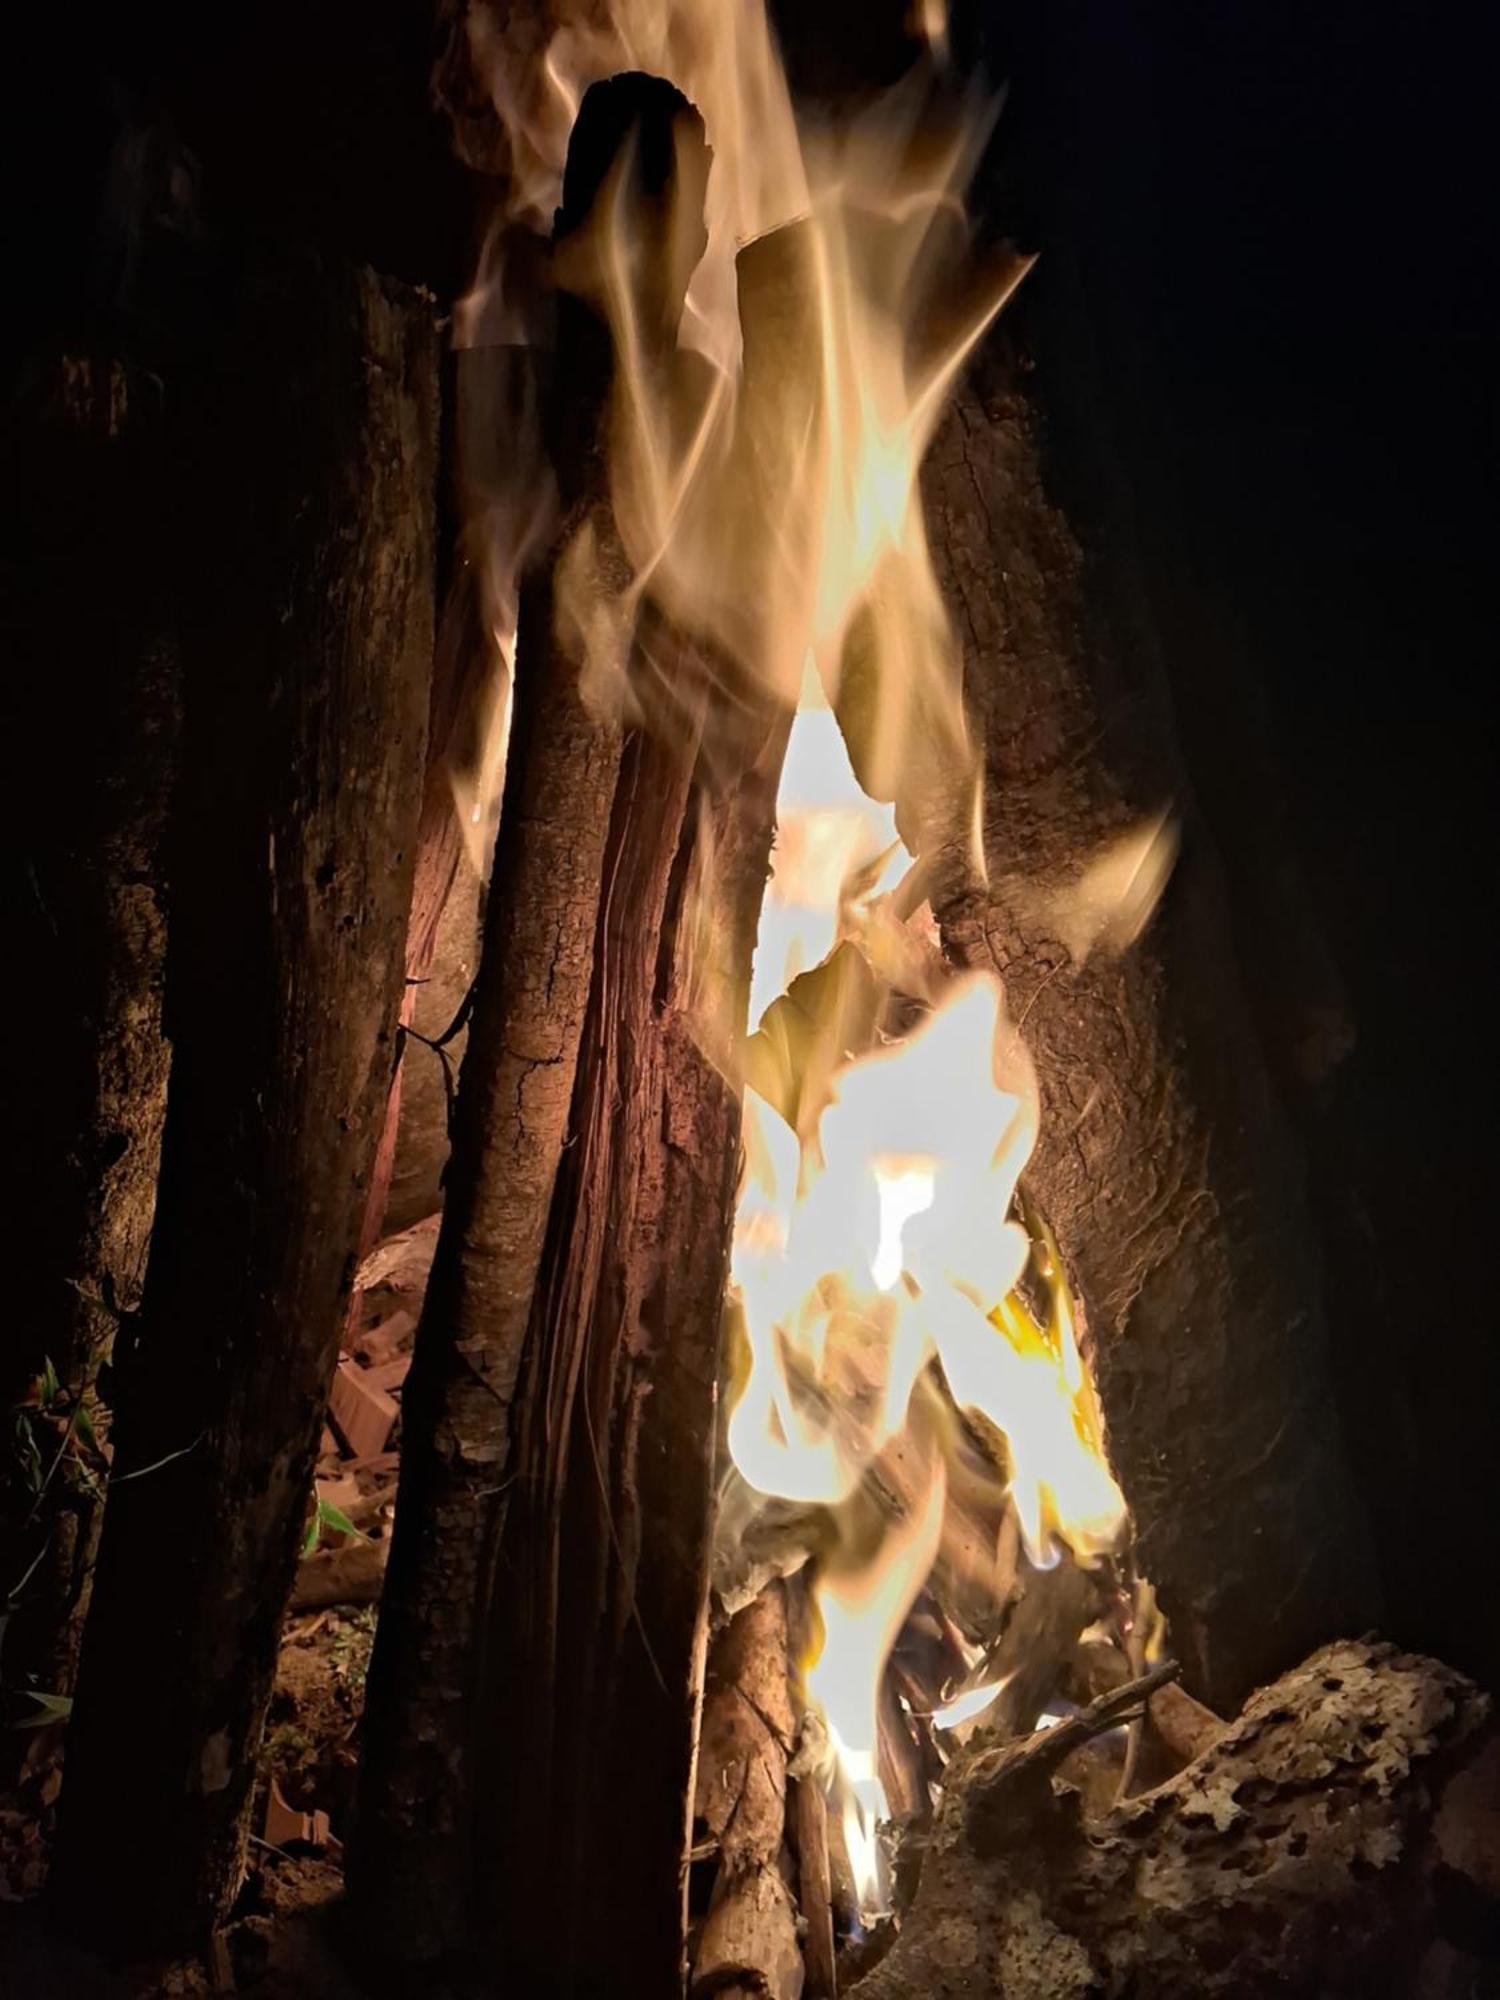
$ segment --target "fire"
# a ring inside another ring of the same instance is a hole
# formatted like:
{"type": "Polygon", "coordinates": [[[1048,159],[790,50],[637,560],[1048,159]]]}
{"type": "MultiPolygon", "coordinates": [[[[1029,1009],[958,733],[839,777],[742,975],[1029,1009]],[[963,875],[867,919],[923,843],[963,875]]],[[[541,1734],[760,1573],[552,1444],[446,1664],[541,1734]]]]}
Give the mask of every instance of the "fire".
{"type": "Polygon", "coordinates": [[[894,808],[871,800],[858,784],[839,725],[809,664],[781,772],[776,808],[777,837],[758,933],[750,1000],[750,1022],[757,1025],[774,999],[789,988],[799,974],[823,963],[842,936],[856,935],[868,923],[878,900],[896,888],[913,864],[896,830],[894,808]]]}
{"type": "MultiPolygon", "coordinates": [[[[1125,1507],[1103,1456],[1097,1416],[1050,1243],[1038,1243],[1013,1213],[1038,1124],[1032,1069],[991,976],[954,980],[925,1020],[902,1041],[855,1056],[832,1079],[830,1099],[802,1137],[755,1093],[747,1095],[748,1161],[731,1258],[750,1366],[727,1422],[728,1447],[744,1480],[767,1496],[825,1506],[838,1533],[846,1507],[889,1443],[909,1430],[916,1381],[935,1366],[959,1410],[978,1414],[1006,1438],[1010,1499],[1031,1561],[1044,1567],[1063,1549],[1089,1563],[1115,1546],[1125,1507]],[[1025,1268],[1038,1261],[1053,1282],[1051,1318],[1040,1325],[1015,1290],[1025,1268]]],[[[888,1655],[938,1553],[947,1481],[941,1453],[929,1436],[916,1441],[923,1478],[915,1499],[872,1547],[840,1540],[812,1583],[823,1643],[806,1677],[806,1695],[820,1709],[835,1760],[846,1834],[868,1908],[880,1904],[872,1828],[887,1812],[876,1769],[878,1694],[888,1655]]]]}
{"type": "MultiPolygon", "coordinates": [[[[1055,1250],[1020,1192],[1040,1116],[1033,1070],[996,978],[943,971],[920,889],[922,857],[977,825],[977,764],[965,731],[956,648],[930,558],[917,476],[949,384],[1030,263],[1010,254],[974,285],[961,203],[989,118],[932,91],[946,26],[941,4],[920,10],[931,56],[919,74],[837,136],[801,132],[759,0],[724,9],[703,0],[582,0],[555,13],[548,37],[524,16],[468,11],[472,60],[489,76],[510,152],[512,198],[461,324],[461,340],[518,338],[504,254],[519,229],[544,227],[558,199],[570,128],[589,84],[637,68],[676,83],[703,121],[678,120],[674,204],[644,256],[620,198],[628,160],[556,260],[553,281],[588,298],[610,324],[616,358],[609,465],[612,507],[631,577],[609,615],[573,613],[560,586],[559,623],[598,670],[595,693],[656,721],[670,697],[638,660],[618,685],[637,608],[645,598],[796,711],[779,790],[777,842],[760,918],[744,1064],[746,1162],[730,1258],[740,1344],[725,1434],[738,1475],[761,1496],[822,1511],[827,1532],[809,1578],[819,1636],[803,1689],[826,1734],[846,1839],[867,1909],[879,1906],[879,1709],[889,1658],[933,1570],[956,1502],[960,1434],[998,1433],[995,1474],[1032,1563],[1094,1561],[1113,1548],[1124,1522],[1055,1250]]],[[[1170,856],[1162,827],[1097,866],[1068,904],[1081,951],[1138,927],[1170,856]]],[[[935,1713],[968,1720],[1000,1692],[992,1677],[935,1713]]],[[[509,544],[491,552],[501,572],[520,554],[509,544]]]]}

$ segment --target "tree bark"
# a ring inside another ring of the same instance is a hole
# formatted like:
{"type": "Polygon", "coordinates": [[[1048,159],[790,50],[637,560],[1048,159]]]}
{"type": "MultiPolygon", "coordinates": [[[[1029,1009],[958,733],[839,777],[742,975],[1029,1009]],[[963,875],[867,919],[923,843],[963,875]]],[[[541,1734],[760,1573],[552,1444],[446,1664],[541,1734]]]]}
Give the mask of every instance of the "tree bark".
{"type": "Polygon", "coordinates": [[[788,1820],[789,1767],[798,1728],[792,1707],[786,1587],[778,1578],[719,1631],[711,1650],[696,1787],[696,1822],[718,1845],[718,1875],[693,1953],[692,1993],[707,1994],[730,1990],[767,1994],[771,2000],[797,2000],[803,1988],[803,1964],[797,1936],[797,1909],[780,1867],[788,1820]]]}
{"type": "Polygon", "coordinates": [[[619,755],[619,728],[584,705],[574,671],[552,635],[551,586],[537,582],[524,594],[520,645],[524,656],[478,990],[460,1089],[444,1219],[403,1408],[402,1483],[381,1625],[370,1676],[356,1890],[394,1949],[424,1959],[457,1942],[466,1890],[468,1814],[473,1810],[469,1694],[491,1547],[509,1476],[510,1412],[567,1120],[589,985],[610,792],[619,755]]]}
{"type": "Polygon", "coordinates": [[[1077,1792],[1054,1778],[1066,1731],[972,1754],[952,1770],[913,1906],[887,1959],[849,1990],[861,2000],[1061,2000],[1077,1995],[1150,1995],[1161,2000],[1264,1993],[1361,1995],[1481,1990],[1468,1982],[1443,1988],[1422,1984],[1423,1960],[1444,1951],[1444,1931],[1473,1948],[1476,1913],[1497,1891],[1492,1839],[1483,1832],[1500,1799],[1500,1773],[1487,1697],[1446,1667],[1381,1643],[1334,1643],[1252,1698],[1241,1716],[1194,1763],[1154,1791],[1088,1821],[1077,1792]]]}
{"type": "Polygon", "coordinates": [[[967,700],[985,752],[984,886],[953,866],[934,899],[950,956],[998,969],[1035,1060],[1042,1098],[1041,1136],[1027,1181],[1056,1234],[1085,1308],[1111,1461],[1133,1512],[1140,1566],[1157,1586],[1190,1685],[1219,1709],[1329,1635],[1368,1623],[1376,1595],[1366,1527],[1347,1473],[1325,1366],[1321,1265],[1305,1204],[1303,1178],[1241,996],[1217,861],[1196,815],[1145,610],[1131,584],[1129,514],[1109,492],[1084,530],[1058,505],[1047,418],[1025,340],[1026,299],[987,348],[939,435],[925,472],[932,540],[963,644],[967,700]],[[1183,842],[1175,873],[1147,932],[1124,951],[1070,952],[1056,902],[1114,837],[1169,806],[1181,817],[1183,842]]]}
{"type": "Polygon", "coordinates": [[[56,1915],[70,1930],[122,1955],[192,1948],[228,1910],[241,1875],[246,1815],[282,1616],[291,1587],[363,1204],[393,1062],[431,662],[438,380],[434,318],[427,298],[367,274],[325,268],[311,257],[257,258],[233,281],[219,354],[184,390],[177,475],[184,565],[185,739],[172,847],[173,923],[165,1005],[175,1050],[157,1223],[139,1329],[121,1361],[113,1481],[81,1671],[53,1892],[56,1915]]]}
{"type": "MultiPolygon", "coordinates": [[[[629,1966],[642,1991],[674,1992],[683,1978],[686,1872],[706,1618],[719,1326],[738,1164],[739,1092],[703,1050],[700,1022],[743,1018],[754,915],[766,870],[782,731],[768,716],[766,736],[737,782],[710,801],[693,796],[683,745],[633,736],[615,800],[589,1012],[564,1169],[557,1186],[516,1421],[516,1492],[507,1517],[487,1646],[494,1693],[486,1780],[480,1909],[495,1910],[495,1952],[536,1994],[592,1994],[615,1967],[629,1966]],[[737,990],[730,1000],[719,985],[728,967],[737,990]]],[[[697,655],[684,645],[676,685],[690,684],[697,655]]]]}
{"type": "MultiPolygon", "coordinates": [[[[164,419],[162,388],[142,371],[99,356],[73,356],[40,368],[10,410],[6,459],[26,506],[13,511],[4,537],[0,611],[17,720],[24,856],[15,950],[36,1043],[21,1043],[7,1082],[18,1165],[9,1218],[18,1245],[0,1396],[16,1414],[15,1452],[0,1471],[0,1603],[5,1722],[36,1720],[30,1690],[68,1697],[101,1512],[103,1459],[91,1441],[108,1419],[95,1388],[120,1320],[138,1307],[155,1202],[169,1055],[160,1020],[167,929],[161,843],[178,717],[177,641],[167,574],[170,541],[162,526],[164,419]]],[[[32,1740],[6,1732],[13,1751],[32,1740]]]]}
{"type": "MultiPolygon", "coordinates": [[[[610,512],[604,450],[612,361],[608,331],[586,306],[561,297],[548,426],[563,515],[549,555],[521,591],[513,722],[481,964],[457,1110],[444,1220],[403,1405],[404,1446],[400,1503],[367,1703],[366,1753],[354,1881],[369,1939],[402,1962],[424,1964],[461,1949],[471,1921],[480,1762],[495,1696],[488,1650],[499,1543],[511,1480],[517,1387],[565,1144],[595,963],[600,904],[623,739],[616,689],[601,694],[558,631],[558,575],[565,557],[595,610],[609,617],[631,580],[610,512]]],[[[634,76],[590,91],[574,134],[557,240],[587,228],[596,190],[638,124],[648,136],[635,162],[656,153],[686,101],[668,86],[634,76]]],[[[670,861],[687,772],[675,801],[661,806],[670,861]]],[[[643,184],[629,182],[629,199],[645,201],[643,184]]]]}

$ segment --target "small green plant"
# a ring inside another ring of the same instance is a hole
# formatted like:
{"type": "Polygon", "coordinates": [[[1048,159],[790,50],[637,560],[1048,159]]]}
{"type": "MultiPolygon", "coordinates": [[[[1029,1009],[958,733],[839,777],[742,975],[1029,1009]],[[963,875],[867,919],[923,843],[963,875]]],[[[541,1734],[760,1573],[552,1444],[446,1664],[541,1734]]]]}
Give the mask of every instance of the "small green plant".
{"type": "Polygon", "coordinates": [[[354,1524],[344,1512],[315,1489],[314,1505],[303,1540],[301,1553],[304,1558],[311,1555],[317,1548],[324,1530],[350,1538],[360,1540],[369,1539],[354,1524]]]}

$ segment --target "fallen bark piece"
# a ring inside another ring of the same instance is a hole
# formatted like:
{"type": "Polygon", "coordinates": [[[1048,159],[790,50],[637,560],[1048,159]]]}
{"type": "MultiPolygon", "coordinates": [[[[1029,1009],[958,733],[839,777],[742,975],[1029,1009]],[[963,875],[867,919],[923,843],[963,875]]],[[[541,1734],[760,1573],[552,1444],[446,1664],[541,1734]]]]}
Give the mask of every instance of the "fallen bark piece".
{"type": "Polygon", "coordinates": [[[289,1607],[295,1613],[333,1605],[373,1603],[380,1599],[390,1542],[388,1538],[347,1542],[339,1548],[317,1551],[299,1564],[289,1607]]]}
{"type": "Polygon", "coordinates": [[[349,1461],[346,1468],[349,1472],[378,1477],[400,1470],[400,1451],[389,1450],[377,1453],[372,1456],[349,1461]]]}
{"type": "Polygon", "coordinates": [[[355,1290],[367,1293],[383,1285],[393,1290],[421,1295],[426,1285],[435,1253],[442,1215],[435,1213],[377,1244],[357,1269],[354,1282],[355,1290]]]}
{"type": "MultiPolygon", "coordinates": [[[[1044,1737],[979,1753],[954,1767],[911,1914],[889,1956],[852,1990],[863,2000],[1068,2000],[1086,1995],[1150,1995],[1157,2000],[1268,1993],[1316,1996],[1412,1992],[1425,1952],[1473,1949],[1441,1935],[1453,1863],[1438,1839],[1444,1804],[1462,1786],[1497,1789],[1487,1697],[1443,1665],[1375,1641],[1335,1642],[1250,1699],[1240,1717],[1186,1770],[1153,1791],[1085,1825],[1076,1793],[1053,1782],[1057,1746],[1044,1737]]],[[[1142,1696],[1139,1683],[1093,1706],[1142,1696]]],[[[1475,1823],[1475,1801],[1463,1797],[1465,1820],[1475,1823]]]]}
{"type": "Polygon", "coordinates": [[[368,1366],[376,1367],[387,1363],[412,1346],[417,1322],[415,1314],[399,1309],[377,1325],[358,1334],[354,1341],[355,1355],[368,1366]]]}
{"type": "Polygon", "coordinates": [[[328,1845],[330,1836],[329,1814],[319,1808],[310,1813],[289,1806],[274,1779],[270,1782],[262,1828],[262,1838],[272,1846],[284,1847],[294,1843],[303,1843],[320,1850],[328,1845]]]}
{"type": "Polygon", "coordinates": [[[1166,1685],[1152,1696],[1147,1708],[1150,1726],[1167,1750],[1181,1762],[1185,1763],[1204,1753],[1223,1733],[1225,1725],[1221,1718],[1178,1685],[1166,1685]]]}
{"type": "Polygon", "coordinates": [[[334,1424],[354,1459],[363,1460],[384,1451],[399,1412],[399,1406],[377,1378],[376,1371],[363,1370],[350,1361],[341,1361],[336,1368],[330,1392],[329,1405],[334,1424]]]}
{"type": "Polygon", "coordinates": [[[410,1368],[412,1358],[410,1353],[402,1353],[367,1368],[363,1373],[366,1386],[389,1394],[403,1385],[410,1368]]]}

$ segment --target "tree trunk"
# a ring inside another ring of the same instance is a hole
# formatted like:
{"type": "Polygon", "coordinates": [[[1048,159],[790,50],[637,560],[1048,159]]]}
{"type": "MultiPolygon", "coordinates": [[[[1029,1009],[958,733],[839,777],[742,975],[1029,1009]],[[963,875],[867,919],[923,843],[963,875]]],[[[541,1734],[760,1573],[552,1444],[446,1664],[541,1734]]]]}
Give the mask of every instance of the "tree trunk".
{"type": "Polygon", "coordinates": [[[1056,501],[1047,419],[1023,341],[1031,298],[989,345],[936,440],[925,474],[934,546],[964,646],[967,700],[985,750],[985,886],[951,872],[935,902],[950,955],[999,970],[1037,1066],[1044,1115],[1028,1185],[1056,1234],[1084,1305],[1112,1463],[1133,1512],[1140,1566],[1156,1584],[1191,1686],[1221,1709],[1321,1640],[1369,1622],[1375,1593],[1366,1530],[1347,1472],[1325,1371],[1321,1267],[1305,1204],[1302,1175],[1241,997],[1217,862],[1193,809],[1145,611],[1131,587],[1129,517],[1110,494],[1086,542],[1056,501]],[[1182,819],[1182,855],[1146,934],[1123,950],[1083,952],[1059,901],[1112,839],[1168,806],[1182,819]]]}
{"type": "Polygon", "coordinates": [[[972,1754],[953,1767],[912,1908],[887,1959],[849,1991],[862,2000],[1063,2000],[1102,1993],[1166,2000],[1267,1993],[1309,1996],[1475,1992],[1473,1946],[1484,1949],[1481,1913],[1498,1888],[1492,1830],[1500,1795],[1500,1765],[1486,1697],[1448,1668],[1381,1643],[1331,1644],[1250,1700],[1243,1713],[1193,1764],[1152,1792],[1087,1820],[1077,1791],[1052,1782],[1068,1730],[972,1754]],[[1456,1946],[1469,1978],[1430,1986],[1422,1975],[1456,1946]]]}
{"type": "Polygon", "coordinates": [[[253,263],[235,289],[212,369],[185,386],[180,462],[186,723],[173,852],[167,1019],[175,1048],[158,1217],[139,1330],[121,1364],[113,1482],[80,1678],[54,1887],[55,1912],[69,1929],[123,1955],[191,1948],[227,1911],[239,1883],[256,1754],[310,1489],[325,1400],[394,1053],[432,649],[437,357],[431,302],[399,286],[301,258],[253,263]]]}
{"type": "MultiPolygon", "coordinates": [[[[178,714],[177,643],[166,578],[169,541],[161,526],[163,414],[160,384],[114,360],[74,356],[42,369],[12,407],[6,460],[26,502],[8,521],[0,598],[12,695],[18,706],[24,857],[15,951],[37,1044],[20,1044],[7,1084],[18,1164],[9,1213],[18,1255],[0,1393],[16,1414],[15,1450],[0,1472],[0,1612],[5,1723],[37,1719],[31,1693],[71,1694],[84,1601],[101,1515],[103,1460],[92,1442],[107,1421],[95,1385],[120,1319],[138,1307],[155,1200],[169,1055],[160,1023],[166,932],[161,843],[178,714]]],[[[6,1764],[33,1739],[7,1732],[6,1764]]]]}

